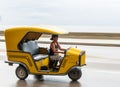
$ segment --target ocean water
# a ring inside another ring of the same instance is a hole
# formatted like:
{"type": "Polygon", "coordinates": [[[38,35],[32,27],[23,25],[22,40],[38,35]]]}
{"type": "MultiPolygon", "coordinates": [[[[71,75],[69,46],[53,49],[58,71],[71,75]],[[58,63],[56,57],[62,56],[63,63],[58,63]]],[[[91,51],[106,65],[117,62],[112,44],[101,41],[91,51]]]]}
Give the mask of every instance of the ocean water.
{"type": "MultiPolygon", "coordinates": [[[[73,25],[49,25],[52,26],[58,27],[65,30],[69,32],[95,32],[108,33],[120,33],[120,26],[87,26],[73,25]]],[[[12,27],[21,26],[23,25],[0,25],[0,30],[5,30],[7,28],[12,27]]],[[[28,24],[27,26],[29,26],[28,24]]],[[[38,24],[37,26],[39,26],[38,24]]],[[[30,26],[31,26],[31,25],[30,24],[30,26]]],[[[40,26],[41,26],[41,25],[40,24],[40,26]]]]}

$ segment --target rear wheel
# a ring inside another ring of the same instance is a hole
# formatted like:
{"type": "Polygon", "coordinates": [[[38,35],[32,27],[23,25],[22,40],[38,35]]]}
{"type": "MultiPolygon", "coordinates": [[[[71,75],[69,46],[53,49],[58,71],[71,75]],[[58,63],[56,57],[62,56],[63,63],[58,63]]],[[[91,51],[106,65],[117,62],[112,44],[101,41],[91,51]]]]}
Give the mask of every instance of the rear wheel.
{"type": "Polygon", "coordinates": [[[74,81],[75,81],[81,78],[82,74],[81,69],[75,68],[74,68],[70,70],[68,74],[69,78],[73,80],[74,81]]]}
{"type": "Polygon", "coordinates": [[[28,72],[25,67],[24,67],[20,65],[20,67],[19,65],[16,69],[16,76],[21,80],[23,80],[27,78],[28,76],[28,72]]]}

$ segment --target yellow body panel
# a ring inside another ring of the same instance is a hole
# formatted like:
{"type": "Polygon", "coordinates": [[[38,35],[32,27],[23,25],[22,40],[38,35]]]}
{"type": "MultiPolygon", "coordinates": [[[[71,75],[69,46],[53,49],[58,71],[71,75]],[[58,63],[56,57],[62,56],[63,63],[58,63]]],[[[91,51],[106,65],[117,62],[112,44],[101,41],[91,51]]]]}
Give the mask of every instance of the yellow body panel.
{"type": "Polygon", "coordinates": [[[83,56],[82,54],[80,58],[80,53],[83,51],[81,51],[76,48],[69,48],[67,51],[66,55],[63,59],[62,64],[61,64],[59,72],[49,72],[49,74],[64,74],[68,72],[72,67],[79,66],[79,67],[86,64],[85,59],[86,59],[85,54],[85,52],[83,56]],[[79,60],[80,60],[80,61],[79,62],[79,60]]]}
{"type": "Polygon", "coordinates": [[[80,50],[78,51],[77,49],[75,52],[75,48],[73,51],[73,48],[70,48],[67,52],[65,57],[64,57],[61,65],[60,68],[59,72],[40,72],[41,66],[45,66],[49,67],[49,59],[47,58],[34,62],[31,55],[29,53],[15,52],[8,52],[8,56],[9,54],[8,59],[10,61],[19,62],[25,64],[27,67],[30,73],[37,74],[63,74],[68,73],[66,72],[72,68],[72,67],[77,66],[85,65],[85,54],[81,56],[81,61],[80,61],[79,60],[80,56],[79,58],[80,54],[80,50]],[[79,65],[79,61],[80,63],[79,65]]]}
{"type": "Polygon", "coordinates": [[[85,59],[86,61],[86,54],[84,53],[81,57],[80,64],[81,62],[81,66],[85,65],[86,63],[85,59]]]}
{"type": "Polygon", "coordinates": [[[15,52],[7,52],[8,57],[8,61],[12,61],[17,62],[21,64],[23,64],[28,68],[29,72],[34,73],[38,72],[37,71],[37,67],[36,69],[35,64],[30,54],[29,53],[15,52]]]}
{"type": "Polygon", "coordinates": [[[74,51],[76,50],[72,50],[75,48],[70,48],[67,52],[65,57],[62,63],[61,68],[59,73],[66,73],[66,71],[68,71],[71,67],[76,66],[78,66],[77,62],[79,59],[80,50],[78,53],[78,50],[74,51]]]}
{"type": "Polygon", "coordinates": [[[41,70],[42,65],[43,66],[47,66],[48,69],[49,67],[48,68],[49,63],[49,59],[47,58],[40,60],[35,62],[38,69],[39,70],[41,70]]]}
{"type": "Polygon", "coordinates": [[[29,53],[17,52],[7,52],[9,56],[8,57],[8,61],[13,61],[18,63],[21,64],[25,65],[27,69],[28,69],[30,73],[35,74],[42,74],[42,72],[39,72],[39,71],[42,65],[43,66],[48,66],[48,62],[49,62],[48,58],[43,59],[35,62],[32,58],[32,57],[29,53]]]}

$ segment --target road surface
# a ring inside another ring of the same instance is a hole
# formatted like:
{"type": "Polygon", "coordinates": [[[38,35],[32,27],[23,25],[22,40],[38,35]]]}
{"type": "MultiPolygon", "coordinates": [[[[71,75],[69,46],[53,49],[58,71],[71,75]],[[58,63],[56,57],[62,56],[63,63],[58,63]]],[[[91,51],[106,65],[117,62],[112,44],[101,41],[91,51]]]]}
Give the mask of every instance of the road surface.
{"type": "MultiPolygon", "coordinates": [[[[120,87],[120,53],[120,48],[118,47],[102,47],[82,46],[78,46],[79,50],[80,49],[86,50],[87,54],[87,65],[88,66],[82,67],[82,71],[83,75],[82,75],[81,79],[76,82],[72,82],[68,77],[67,75],[65,76],[44,76],[44,80],[42,81],[37,81],[34,77],[33,75],[29,75],[27,79],[25,80],[20,80],[16,77],[15,72],[15,68],[16,70],[17,65],[12,66],[8,66],[4,61],[7,60],[5,50],[5,45],[2,41],[2,43],[0,43],[0,79],[0,86],[3,87],[120,87]]],[[[69,44],[68,46],[70,47],[69,44]]],[[[73,44],[72,46],[74,47],[73,44]]],[[[65,47],[67,46],[62,46],[65,47]]]]}

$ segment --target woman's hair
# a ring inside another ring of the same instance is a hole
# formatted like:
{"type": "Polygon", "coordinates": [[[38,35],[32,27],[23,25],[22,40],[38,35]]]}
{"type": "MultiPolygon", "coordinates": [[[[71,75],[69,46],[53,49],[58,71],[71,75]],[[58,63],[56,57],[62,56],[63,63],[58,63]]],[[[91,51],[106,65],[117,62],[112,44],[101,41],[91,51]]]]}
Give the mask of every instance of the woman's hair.
{"type": "Polygon", "coordinates": [[[50,39],[50,40],[54,40],[52,39],[59,36],[57,34],[53,34],[50,39]]]}

